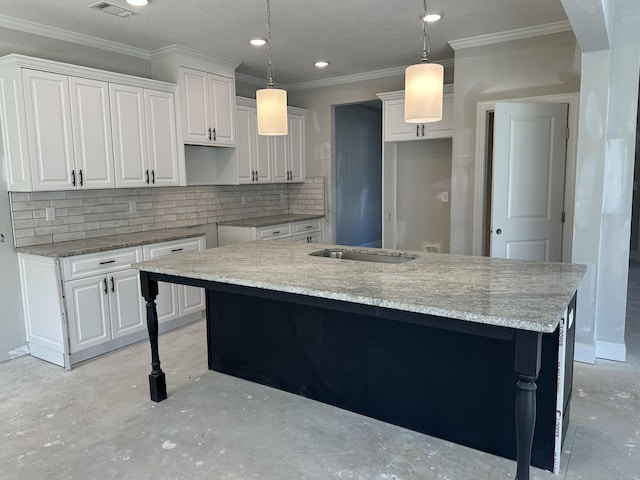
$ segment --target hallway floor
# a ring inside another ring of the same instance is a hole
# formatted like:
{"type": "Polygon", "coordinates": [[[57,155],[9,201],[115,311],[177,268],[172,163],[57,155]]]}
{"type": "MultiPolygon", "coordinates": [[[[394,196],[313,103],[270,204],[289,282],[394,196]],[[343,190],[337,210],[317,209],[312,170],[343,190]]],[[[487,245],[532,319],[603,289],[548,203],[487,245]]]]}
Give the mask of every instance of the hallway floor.
{"type": "MultiPolygon", "coordinates": [[[[255,478],[285,480],[346,478],[368,480],[491,480],[515,478],[515,462],[490,455],[297,396],[206,370],[205,322],[200,322],[160,337],[161,356],[167,377],[169,399],[156,405],[148,399],[149,348],[146,341],[87,362],[67,373],[58,367],[28,356],[0,364],[0,435],[4,444],[0,452],[0,477],[4,479],[54,480],[69,479],[246,479],[255,478]]],[[[533,468],[532,479],[640,480],[640,264],[631,264],[627,321],[627,363],[599,361],[594,365],[576,364],[570,427],[563,451],[561,476],[533,468]]]]}

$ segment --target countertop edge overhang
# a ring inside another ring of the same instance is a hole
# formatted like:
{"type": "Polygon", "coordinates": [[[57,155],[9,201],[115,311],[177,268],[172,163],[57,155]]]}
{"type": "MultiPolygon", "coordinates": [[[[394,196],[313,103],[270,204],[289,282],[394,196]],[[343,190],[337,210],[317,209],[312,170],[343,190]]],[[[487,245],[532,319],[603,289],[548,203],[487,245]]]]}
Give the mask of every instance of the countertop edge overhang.
{"type": "Polygon", "coordinates": [[[547,333],[555,331],[586,270],[585,265],[523,261],[471,256],[409,252],[328,245],[255,241],[132,264],[132,268],[148,272],[336,300],[511,328],[547,333]],[[362,252],[373,252],[391,255],[408,254],[416,255],[417,259],[401,264],[386,264],[311,256],[312,252],[327,248],[339,248],[362,252]]]}
{"type": "Polygon", "coordinates": [[[154,230],[86,239],[14,248],[15,252],[55,258],[60,258],[112,250],[183,239],[202,236],[206,234],[194,226],[194,228],[175,228],[154,230]]]}

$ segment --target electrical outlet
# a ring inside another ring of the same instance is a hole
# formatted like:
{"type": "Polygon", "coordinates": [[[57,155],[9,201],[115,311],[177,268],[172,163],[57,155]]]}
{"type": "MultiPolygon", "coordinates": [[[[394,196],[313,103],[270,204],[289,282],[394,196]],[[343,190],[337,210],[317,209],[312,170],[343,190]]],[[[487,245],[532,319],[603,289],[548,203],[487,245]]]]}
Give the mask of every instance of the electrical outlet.
{"type": "Polygon", "coordinates": [[[55,207],[46,207],[45,212],[46,221],[54,221],[55,219],[55,207]]]}
{"type": "Polygon", "coordinates": [[[137,210],[137,206],[135,201],[130,201],[129,204],[129,213],[135,213],[137,210]]]}

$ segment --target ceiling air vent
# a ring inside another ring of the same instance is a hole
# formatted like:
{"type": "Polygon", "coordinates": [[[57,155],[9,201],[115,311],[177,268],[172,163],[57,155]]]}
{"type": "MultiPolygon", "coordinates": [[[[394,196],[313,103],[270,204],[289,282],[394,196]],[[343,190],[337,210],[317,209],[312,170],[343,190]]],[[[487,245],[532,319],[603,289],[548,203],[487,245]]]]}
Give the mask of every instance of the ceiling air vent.
{"type": "Polygon", "coordinates": [[[105,1],[102,1],[89,5],[89,8],[93,8],[103,12],[111,14],[120,17],[128,17],[136,14],[138,12],[116,4],[105,1]]]}

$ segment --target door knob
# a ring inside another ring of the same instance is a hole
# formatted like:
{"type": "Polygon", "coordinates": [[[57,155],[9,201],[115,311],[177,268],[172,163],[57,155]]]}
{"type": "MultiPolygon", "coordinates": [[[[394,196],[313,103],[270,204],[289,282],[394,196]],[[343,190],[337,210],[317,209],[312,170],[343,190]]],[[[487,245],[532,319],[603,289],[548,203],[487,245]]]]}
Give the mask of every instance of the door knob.
{"type": "Polygon", "coordinates": [[[496,228],[496,234],[499,235],[503,232],[502,231],[499,227],[497,230],[496,228]]]}

